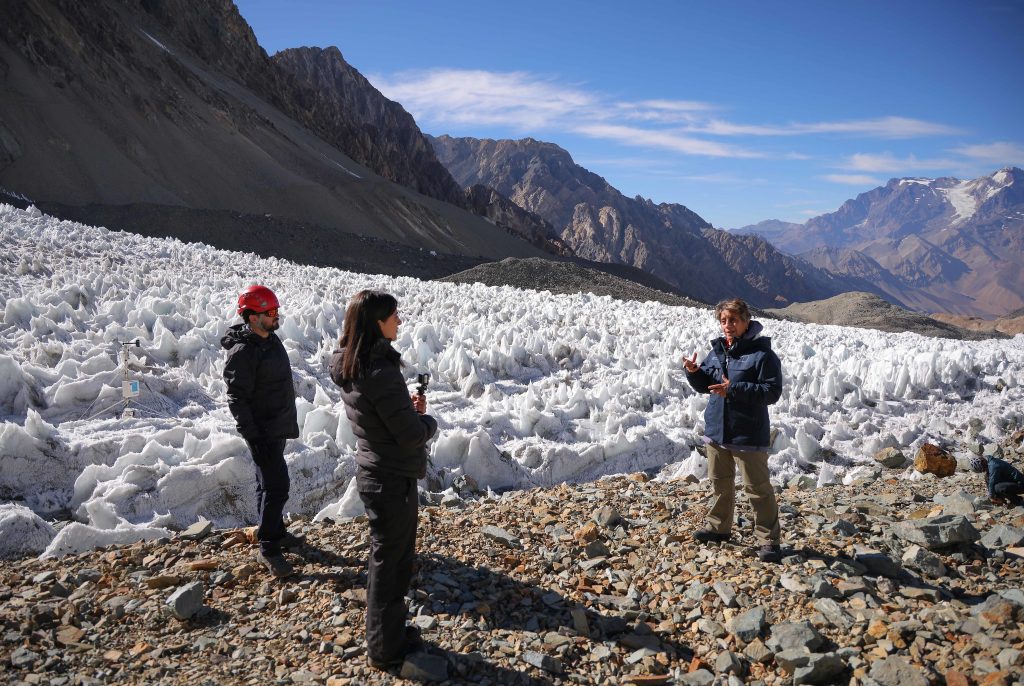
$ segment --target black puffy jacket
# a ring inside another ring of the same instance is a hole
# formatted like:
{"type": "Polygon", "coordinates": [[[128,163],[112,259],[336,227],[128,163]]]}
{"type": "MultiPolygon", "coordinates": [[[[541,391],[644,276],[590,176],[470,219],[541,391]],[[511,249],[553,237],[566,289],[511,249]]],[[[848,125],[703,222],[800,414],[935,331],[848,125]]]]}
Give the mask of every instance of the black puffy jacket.
{"type": "Polygon", "coordinates": [[[250,443],[257,443],[262,440],[280,438],[297,438],[299,434],[291,367],[287,353],[281,341],[272,331],[266,339],[254,334],[245,323],[230,327],[220,341],[227,352],[223,376],[227,385],[228,405],[240,434],[250,443]]]}
{"type": "Polygon", "coordinates": [[[354,380],[343,380],[341,374],[344,350],[334,350],[330,365],[330,375],[341,389],[347,415],[357,440],[356,462],[359,466],[372,472],[422,479],[426,473],[427,456],[426,445],[437,429],[436,421],[428,415],[420,415],[413,406],[410,394],[401,371],[400,354],[392,348],[387,340],[380,340],[371,349],[362,367],[362,377],[354,380]]]}

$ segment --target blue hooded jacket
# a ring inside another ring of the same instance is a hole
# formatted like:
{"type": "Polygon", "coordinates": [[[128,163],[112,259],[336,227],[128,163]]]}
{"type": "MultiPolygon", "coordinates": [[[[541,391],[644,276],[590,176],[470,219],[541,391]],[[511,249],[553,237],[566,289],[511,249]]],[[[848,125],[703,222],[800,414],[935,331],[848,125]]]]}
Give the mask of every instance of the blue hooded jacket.
{"type": "Polygon", "coordinates": [[[705,411],[705,435],[718,445],[732,445],[759,448],[770,446],[770,431],[768,406],[777,402],[781,395],[782,385],[781,361],[771,348],[771,339],[760,335],[763,329],[760,323],[752,320],[746,332],[729,347],[722,336],[711,341],[712,351],[703,361],[696,372],[687,372],[687,379],[695,391],[709,394],[708,386],[722,382],[727,377],[730,383],[726,399],[712,393],[705,411]]]}

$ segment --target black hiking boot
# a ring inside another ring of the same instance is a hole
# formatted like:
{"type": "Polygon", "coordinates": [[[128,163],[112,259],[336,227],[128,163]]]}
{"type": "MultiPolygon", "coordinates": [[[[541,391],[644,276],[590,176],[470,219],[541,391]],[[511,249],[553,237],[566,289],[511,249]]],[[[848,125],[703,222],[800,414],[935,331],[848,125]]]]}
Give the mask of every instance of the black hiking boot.
{"type": "Polygon", "coordinates": [[[694,532],[693,539],[702,543],[729,541],[731,534],[729,533],[720,533],[708,528],[703,528],[694,532]]]}
{"type": "Polygon", "coordinates": [[[261,564],[276,578],[282,578],[290,576],[294,573],[294,568],[282,554],[272,555],[265,555],[260,551],[256,557],[257,561],[261,564]]]}
{"type": "Polygon", "coordinates": [[[779,544],[772,543],[768,543],[760,546],[757,551],[757,556],[762,562],[777,563],[781,561],[781,549],[779,544]]]}

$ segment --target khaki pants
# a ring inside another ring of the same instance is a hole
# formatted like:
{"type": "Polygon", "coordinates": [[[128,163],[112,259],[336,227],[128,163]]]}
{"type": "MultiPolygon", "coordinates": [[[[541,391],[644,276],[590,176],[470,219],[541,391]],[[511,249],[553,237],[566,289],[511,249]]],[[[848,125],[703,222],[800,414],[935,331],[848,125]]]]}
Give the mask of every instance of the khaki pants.
{"type": "Polygon", "coordinates": [[[743,488],[754,512],[754,534],[759,543],[778,543],[780,539],[778,508],[773,487],[770,481],[767,452],[734,452],[709,443],[706,450],[709,461],[709,474],[713,490],[713,500],[706,518],[709,527],[719,533],[729,533],[733,524],[735,504],[735,470],[738,462],[744,484],[743,488]]]}

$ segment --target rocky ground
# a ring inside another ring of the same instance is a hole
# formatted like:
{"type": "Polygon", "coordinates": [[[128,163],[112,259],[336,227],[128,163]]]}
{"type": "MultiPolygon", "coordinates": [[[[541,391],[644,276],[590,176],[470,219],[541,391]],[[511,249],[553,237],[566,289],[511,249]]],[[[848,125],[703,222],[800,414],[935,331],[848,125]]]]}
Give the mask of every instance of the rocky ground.
{"type": "Polygon", "coordinates": [[[500,261],[488,262],[437,280],[461,283],[481,283],[492,286],[506,285],[535,290],[546,290],[556,294],[592,293],[596,295],[607,295],[620,300],[655,301],[674,306],[707,307],[705,303],[678,294],[673,287],[654,276],[624,265],[549,260],[540,258],[507,258],[500,261]]]}
{"type": "MultiPolygon", "coordinates": [[[[430,649],[407,660],[398,675],[371,670],[365,663],[363,636],[367,534],[365,521],[290,523],[306,544],[289,555],[299,573],[281,581],[270,579],[256,562],[246,530],[213,530],[203,521],[175,537],[56,559],[0,561],[0,659],[6,684],[398,684],[432,680],[458,684],[775,684],[808,683],[897,686],[934,684],[1002,686],[1024,683],[1024,508],[992,505],[981,476],[960,470],[946,478],[903,479],[882,464],[899,460],[886,450],[874,475],[847,486],[814,487],[800,476],[779,491],[786,555],[781,564],[763,564],[750,554],[749,513],[744,503],[732,542],[702,546],[690,538],[704,512],[708,483],[651,481],[646,474],[612,477],[593,483],[475,498],[431,496],[420,512],[419,569],[411,595],[411,617],[430,649]]],[[[1020,433],[1004,446],[965,444],[974,451],[1001,452],[1020,467],[1024,459],[1020,433]]]]}
{"type": "Polygon", "coordinates": [[[1019,310],[1002,317],[990,320],[977,317],[939,313],[930,315],[933,319],[965,329],[984,333],[994,331],[1013,336],[1024,332],[1024,311],[1019,310]]]}

